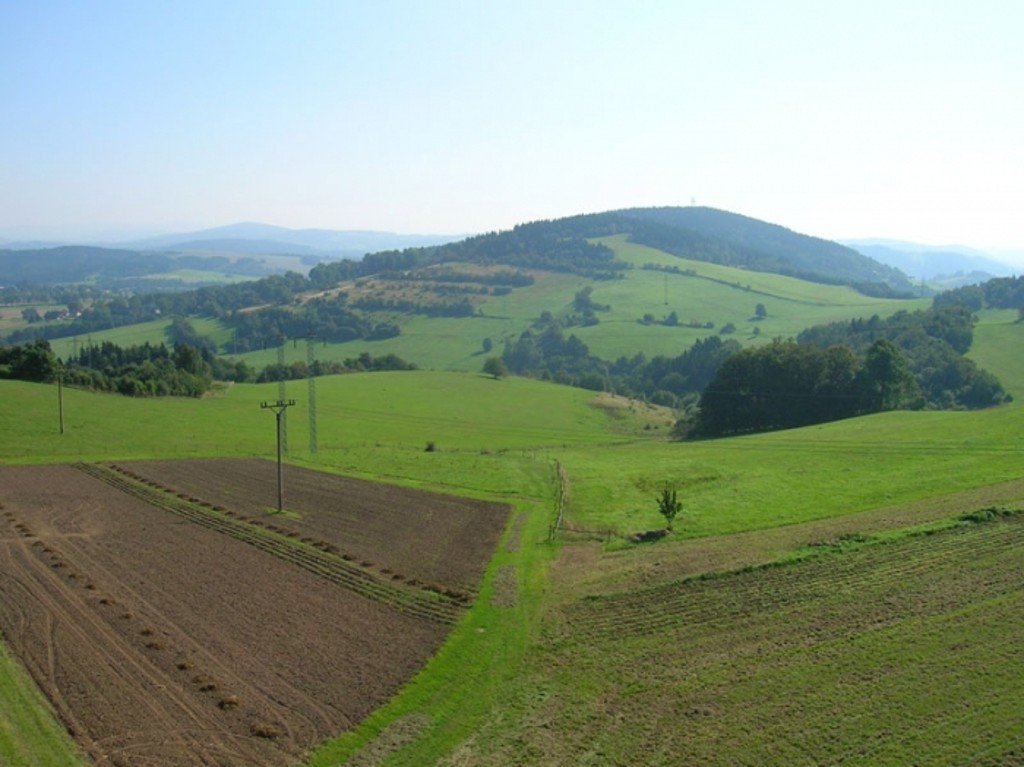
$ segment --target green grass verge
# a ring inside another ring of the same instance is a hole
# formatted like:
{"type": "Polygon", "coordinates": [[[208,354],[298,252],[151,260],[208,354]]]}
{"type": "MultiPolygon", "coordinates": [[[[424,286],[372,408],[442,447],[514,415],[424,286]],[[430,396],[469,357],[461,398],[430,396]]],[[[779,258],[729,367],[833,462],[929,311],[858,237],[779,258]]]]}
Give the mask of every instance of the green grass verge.
{"type": "Polygon", "coordinates": [[[8,767],[40,767],[77,766],[85,763],[67,733],[57,722],[54,714],[38,689],[23,669],[10,655],[4,644],[0,641],[0,763],[8,767]]]}

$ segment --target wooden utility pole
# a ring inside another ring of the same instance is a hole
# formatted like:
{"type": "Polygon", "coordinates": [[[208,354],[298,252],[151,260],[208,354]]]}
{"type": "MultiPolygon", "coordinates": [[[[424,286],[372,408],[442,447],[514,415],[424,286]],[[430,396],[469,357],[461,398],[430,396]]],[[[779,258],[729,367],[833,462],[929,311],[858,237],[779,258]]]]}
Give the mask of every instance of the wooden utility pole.
{"type": "Polygon", "coordinates": [[[282,417],[287,408],[296,404],[295,399],[287,400],[279,399],[276,403],[261,402],[261,409],[271,409],[275,414],[276,419],[277,447],[277,505],[278,513],[283,512],[283,479],[282,456],[282,417]]]}
{"type": "Polygon", "coordinates": [[[58,403],[59,419],[59,433],[63,436],[65,430],[64,423],[63,393],[62,382],[62,371],[58,371],[57,376],[58,403]]]}

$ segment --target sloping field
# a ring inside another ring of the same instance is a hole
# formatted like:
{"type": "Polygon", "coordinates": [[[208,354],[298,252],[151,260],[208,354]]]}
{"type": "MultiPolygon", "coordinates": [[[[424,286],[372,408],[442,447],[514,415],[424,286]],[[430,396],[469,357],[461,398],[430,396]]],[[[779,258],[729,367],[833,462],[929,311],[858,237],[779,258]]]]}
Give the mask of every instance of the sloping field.
{"type": "Polygon", "coordinates": [[[506,506],[451,496],[435,495],[289,466],[284,466],[285,516],[276,514],[276,465],[257,459],[212,459],[193,461],[151,461],[122,464],[127,470],[176,491],[182,491],[227,509],[299,534],[316,542],[323,541],[350,558],[406,580],[422,581],[465,592],[474,590],[496,546],[509,512],[506,506]]]}
{"type": "MultiPolygon", "coordinates": [[[[387,699],[433,655],[447,633],[448,625],[360,594],[315,567],[300,567],[268,551],[268,542],[286,546],[268,531],[264,541],[247,541],[155,506],[71,466],[0,467],[0,631],[83,749],[98,762],[119,765],[267,765],[295,763],[308,748],[354,725],[387,699]]],[[[422,494],[411,514],[429,506],[430,495],[422,494]]],[[[399,543],[404,533],[396,527],[390,534],[399,543]]],[[[381,501],[396,502],[382,489],[381,501]]]]}
{"type": "Polygon", "coordinates": [[[510,695],[501,719],[463,744],[449,764],[819,765],[824,764],[1019,764],[1022,756],[1020,723],[1024,720],[1024,651],[1019,628],[1024,618],[1024,517],[962,525],[935,534],[904,537],[888,543],[839,548],[810,560],[578,601],[567,606],[534,657],[534,669],[510,695]]]}

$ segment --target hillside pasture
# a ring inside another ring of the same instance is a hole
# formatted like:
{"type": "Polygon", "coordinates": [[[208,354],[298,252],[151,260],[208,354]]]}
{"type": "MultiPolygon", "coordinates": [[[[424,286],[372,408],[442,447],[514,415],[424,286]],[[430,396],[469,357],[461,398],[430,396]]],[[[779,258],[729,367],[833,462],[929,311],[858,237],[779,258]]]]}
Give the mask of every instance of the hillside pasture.
{"type": "Polygon", "coordinates": [[[623,535],[664,525],[656,506],[657,495],[666,484],[677,488],[684,508],[675,525],[677,536],[700,537],[774,527],[846,515],[1020,478],[1024,454],[1024,408],[1013,405],[977,412],[893,412],[761,435],[682,443],[646,442],[640,444],[565,450],[559,457],[572,479],[571,498],[566,510],[566,521],[588,529],[611,529],[623,535]]]}
{"type": "Polygon", "coordinates": [[[657,354],[676,356],[698,340],[718,333],[731,322],[737,329],[730,337],[745,345],[794,336],[811,325],[875,315],[888,316],[901,309],[912,310],[930,306],[930,299],[879,299],[866,296],[848,287],[822,284],[774,274],[756,272],[680,258],[655,249],[630,243],[622,235],[598,240],[613,249],[617,258],[634,265],[624,279],[594,283],[593,301],[610,306],[610,311],[599,313],[600,325],[573,329],[597,356],[612,360],[622,356],[632,357],[639,349],[649,356],[657,354]],[[644,325],[637,321],[650,313],[660,322],[673,311],[678,315],[679,326],[644,325]],[[683,274],[642,269],[647,264],[678,268],[683,274]],[[763,302],[768,315],[762,320],[754,319],[756,305],[763,302]],[[689,322],[714,324],[712,329],[687,327],[689,322]]]}
{"type": "Polygon", "coordinates": [[[148,343],[155,345],[168,342],[167,331],[171,323],[171,319],[162,319],[74,336],[50,340],[50,345],[57,357],[67,360],[92,344],[99,345],[106,341],[123,347],[148,343]]]}
{"type": "MultiPolygon", "coordinates": [[[[868,297],[848,287],[823,284],[680,258],[646,246],[633,245],[622,235],[594,240],[610,247],[618,258],[634,266],[616,280],[595,280],[578,275],[526,270],[536,281],[502,296],[474,296],[478,313],[471,317],[427,317],[416,313],[374,312],[374,318],[401,326],[401,336],[377,341],[358,340],[316,346],[319,359],[341,361],[366,351],[375,356],[393,353],[426,369],[479,371],[486,355],[482,351],[482,340],[489,338],[499,354],[505,341],[515,339],[547,310],[557,318],[572,316],[574,295],[586,286],[593,289],[592,299],[611,308],[597,313],[600,322],[597,326],[567,328],[590,346],[592,353],[610,361],[642,352],[646,355],[678,355],[698,340],[718,333],[730,322],[738,329],[730,336],[744,344],[762,343],[776,337],[792,337],[810,325],[928,307],[930,299],[881,299],[868,297]],[[644,325],[638,320],[651,313],[659,322],[675,310],[680,326],[644,325]],[[674,267],[694,275],[645,270],[646,264],[674,267]],[[753,320],[757,303],[765,303],[768,313],[764,320],[753,320]],[[690,321],[714,324],[712,329],[685,327],[690,321]]],[[[276,348],[242,354],[241,358],[258,368],[278,361],[276,348]]],[[[286,361],[306,361],[305,346],[285,345],[286,361]]],[[[400,283],[389,290],[414,291],[416,283],[404,286],[400,283]]],[[[451,264],[452,269],[470,268],[463,264],[451,264]]]]}
{"type": "MultiPolygon", "coordinates": [[[[387,472],[387,463],[446,465],[453,457],[451,451],[472,451],[466,458],[501,465],[497,451],[620,441],[643,432],[648,421],[612,418],[595,406],[595,392],[520,378],[496,380],[477,374],[402,371],[330,376],[317,378],[319,460],[356,467],[348,459],[353,448],[375,456],[369,469],[387,472]],[[435,442],[436,452],[424,453],[427,442],[435,442]]],[[[277,384],[237,384],[215,396],[199,399],[184,398],[142,399],[70,389],[64,389],[66,434],[58,434],[57,386],[0,380],[7,406],[0,410],[0,425],[6,438],[0,444],[0,461],[24,463],[63,460],[272,455],[275,449],[274,418],[259,403],[277,398],[277,384]]],[[[307,381],[288,382],[285,395],[299,401],[288,412],[289,445],[293,459],[309,460],[307,381]]]]}
{"type": "Polygon", "coordinates": [[[974,341],[967,355],[980,366],[997,376],[1005,389],[1018,400],[1024,400],[1024,322],[1018,321],[1018,313],[1013,310],[985,310],[979,313],[979,320],[974,330],[974,341]]]}

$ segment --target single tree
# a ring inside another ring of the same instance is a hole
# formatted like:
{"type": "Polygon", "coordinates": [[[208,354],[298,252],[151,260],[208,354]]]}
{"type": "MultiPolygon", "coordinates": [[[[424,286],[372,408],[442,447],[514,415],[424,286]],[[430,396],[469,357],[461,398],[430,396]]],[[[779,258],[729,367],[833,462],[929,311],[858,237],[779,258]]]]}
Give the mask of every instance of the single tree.
{"type": "Polygon", "coordinates": [[[667,529],[672,530],[674,520],[682,508],[682,504],[677,498],[677,491],[673,488],[669,488],[667,485],[663,488],[661,496],[658,500],[658,505],[659,513],[665,518],[667,529]]]}
{"type": "Polygon", "coordinates": [[[755,317],[759,320],[763,319],[767,317],[767,309],[763,303],[758,303],[755,308],[755,317]]]}
{"type": "Polygon", "coordinates": [[[488,337],[483,339],[482,345],[482,349],[484,353],[488,353],[492,350],[493,346],[492,339],[488,337]]]}
{"type": "Polygon", "coordinates": [[[508,374],[507,369],[503,361],[500,357],[493,356],[486,359],[483,366],[483,372],[491,376],[496,380],[508,374]]]}

